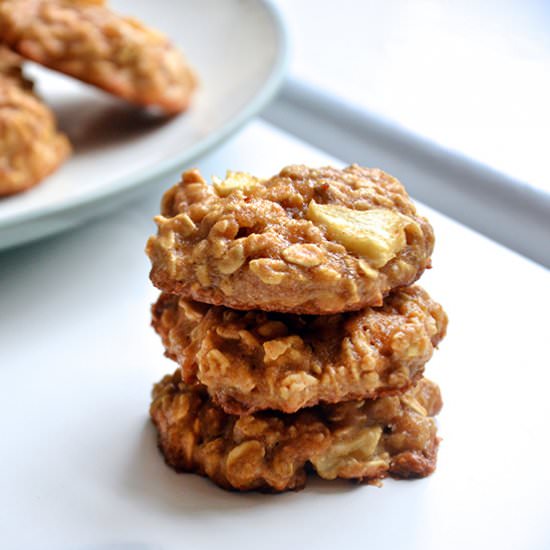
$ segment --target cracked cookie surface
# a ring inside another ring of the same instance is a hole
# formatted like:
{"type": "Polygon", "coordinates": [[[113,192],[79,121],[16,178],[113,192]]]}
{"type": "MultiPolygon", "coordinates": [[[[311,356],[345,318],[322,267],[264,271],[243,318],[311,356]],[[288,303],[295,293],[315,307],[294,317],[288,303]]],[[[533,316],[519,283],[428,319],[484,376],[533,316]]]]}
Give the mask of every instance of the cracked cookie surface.
{"type": "Polygon", "coordinates": [[[196,82],[195,76],[183,56],[164,35],[147,27],[134,19],[117,15],[102,0],[3,0],[0,4],[0,41],[24,57],[93,85],[136,104],[161,107],[167,113],[178,113],[187,107],[196,82]]]}
{"type": "Polygon", "coordinates": [[[433,415],[438,413],[442,405],[439,387],[424,378],[415,387],[401,396],[387,397],[372,401],[358,401],[308,408],[289,416],[269,411],[239,417],[226,414],[211,401],[203,387],[183,383],[177,370],[155,386],[150,411],[152,419],[158,430],[159,446],[168,464],[179,471],[194,472],[208,477],[224,489],[278,491],[301,489],[306,483],[308,469],[327,480],[342,478],[374,483],[386,477],[411,478],[427,476],[435,470],[438,441],[433,415]]]}
{"type": "Polygon", "coordinates": [[[180,363],[184,379],[189,383],[199,382],[205,386],[215,402],[228,413],[241,414],[264,409],[275,409],[290,413],[321,402],[332,403],[355,399],[372,398],[403,392],[421,377],[426,363],[446,332],[447,317],[442,307],[420,287],[414,286],[394,291],[385,301],[382,307],[369,307],[357,312],[320,316],[304,316],[256,311],[245,312],[193,302],[168,294],[162,294],[152,308],[153,326],[162,339],[168,356],[180,363]]]}
{"type": "Polygon", "coordinates": [[[58,168],[70,153],[70,146],[66,136],[58,131],[53,113],[32,91],[32,83],[23,77],[19,57],[4,48],[0,47],[0,196],[11,195],[25,190],[35,185],[58,168]]]}
{"type": "Polygon", "coordinates": [[[216,180],[210,186],[196,170],[186,172],[178,185],[166,192],[162,200],[161,215],[157,216],[158,234],[148,240],[147,251],[152,263],[151,280],[161,290],[203,302],[244,310],[255,309],[303,314],[328,314],[382,304],[383,297],[395,288],[412,284],[429,265],[434,243],[433,230],[426,219],[418,215],[403,186],[394,178],[382,171],[353,165],[344,169],[289,166],[266,181],[247,174],[229,172],[224,180],[216,180]]]}

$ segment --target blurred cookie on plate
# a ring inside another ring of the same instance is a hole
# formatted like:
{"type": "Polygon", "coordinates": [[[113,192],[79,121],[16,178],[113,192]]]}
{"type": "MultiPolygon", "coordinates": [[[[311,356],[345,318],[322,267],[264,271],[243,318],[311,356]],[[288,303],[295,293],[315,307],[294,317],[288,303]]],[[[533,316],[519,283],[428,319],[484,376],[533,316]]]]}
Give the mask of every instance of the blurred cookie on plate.
{"type": "Polygon", "coordinates": [[[4,48],[0,47],[0,196],[11,195],[25,190],[35,185],[58,168],[69,155],[71,148],[67,137],[57,130],[55,118],[51,110],[32,92],[32,83],[23,76],[19,57],[4,48]]]}
{"type": "Polygon", "coordinates": [[[0,41],[21,55],[40,64],[93,85],[131,102],[145,106],[157,106],[170,115],[186,110],[197,82],[194,73],[181,53],[163,34],[149,28],[135,19],[115,14],[102,0],[5,0],[0,3],[0,41]]]}

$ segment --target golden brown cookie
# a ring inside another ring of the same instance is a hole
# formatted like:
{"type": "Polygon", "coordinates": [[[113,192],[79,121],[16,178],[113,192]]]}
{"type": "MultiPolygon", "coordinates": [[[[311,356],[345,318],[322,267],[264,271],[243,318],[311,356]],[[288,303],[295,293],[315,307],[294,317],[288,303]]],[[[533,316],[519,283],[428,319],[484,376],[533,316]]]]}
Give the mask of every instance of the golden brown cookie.
{"type": "Polygon", "coordinates": [[[255,311],[246,312],[191,302],[173,295],[162,294],[153,308],[153,326],[162,338],[167,356],[180,363],[185,381],[205,385],[214,402],[230,414],[242,414],[264,409],[275,409],[290,413],[321,402],[332,403],[357,399],[372,398],[404,392],[422,376],[425,364],[446,332],[447,317],[442,307],[417,285],[398,290],[387,297],[382,307],[369,307],[357,312],[320,316],[303,316],[255,311]]]}
{"type": "Polygon", "coordinates": [[[289,416],[271,411],[242,416],[228,415],[215,405],[201,386],[189,386],[181,381],[180,371],[166,377],[154,388],[150,414],[158,430],[160,448],[168,464],[179,471],[194,472],[207,477],[225,489],[279,491],[303,488],[306,482],[306,470],[311,469],[324,479],[342,478],[374,483],[385,477],[410,478],[427,476],[435,470],[438,441],[433,415],[438,413],[442,405],[439,389],[434,383],[424,379],[402,396],[386,397],[373,401],[357,401],[305,409],[289,416]]]}
{"type": "Polygon", "coordinates": [[[3,0],[0,4],[0,40],[24,57],[98,87],[127,100],[142,105],[158,106],[168,113],[178,113],[188,106],[191,93],[197,83],[194,75],[181,53],[160,33],[150,29],[133,19],[114,14],[102,0],[3,0]]]}
{"type": "Polygon", "coordinates": [[[57,131],[54,116],[50,109],[32,93],[32,84],[22,76],[19,59],[12,53],[0,47],[0,197],[20,192],[36,184],[59,167],[70,153],[70,146],[66,137],[57,131]]]}
{"type": "Polygon", "coordinates": [[[396,179],[381,171],[352,165],[342,170],[328,167],[316,169],[303,166],[290,166],[266,181],[243,173],[228,173],[225,180],[209,185],[196,170],[184,173],[180,183],[165,193],[160,215],[156,219],[159,233],[148,241],[147,251],[152,263],[151,280],[161,290],[203,302],[246,310],[255,309],[304,314],[328,314],[382,304],[383,297],[394,288],[413,283],[429,265],[434,242],[433,230],[427,220],[419,216],[404,188],[396,179]]]}
{"type": "Polygon", "coordinates": [[[23,75],[22,66],[22,58],[4,46],[0,46],[0,76],[4,79],[9,79],[21,88],[29,90],[33,90],[33,83],[23,75]]]}

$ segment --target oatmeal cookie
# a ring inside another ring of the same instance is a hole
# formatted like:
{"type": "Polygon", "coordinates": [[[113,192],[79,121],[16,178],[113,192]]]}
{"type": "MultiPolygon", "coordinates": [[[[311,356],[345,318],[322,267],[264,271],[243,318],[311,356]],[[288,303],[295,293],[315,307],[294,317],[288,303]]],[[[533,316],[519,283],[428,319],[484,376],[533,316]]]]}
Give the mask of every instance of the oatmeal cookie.
{"type": "Polygon", "coordinates": [[[394,288],[412,284],[429,264],[434,242],[433,230],[427,220],[419,216],[404,188],[397,180],[380,170],[353,165],[341,170],[328,167],[316,169],[300,166],[289,166],[268,180],[260,180],[248,174],[229,172],[224,180],[216,180],[210,186],[196,170],[186,172],[178,185],[166,192],[162,200],[161,215],[156,218],[159,233],[148,241],[147,251],[152,263],[151,280],[161,290],[203,302],[246,310],[255,309],[303,314],[327,314],[381,305],[384,297],[394,288]]]}
{"type": "Polygon", "coordinates": [[[0,45],[0,76],[5,80],[7,79],[18,85],[21,88],[28,90],[33,90],[33,83],[23,75],[22,66],[22,58],[7,48],[0,45]]]}
{"type": "Polygon", "coordinates": [[[374,483],[388,476],[399,478],[425,477],[435,470],[438,442],[435,423],[431,417],[439,412],[442,402],[438,387],[424,378],[415,387],[401,396],[387,397],[372,401],[355,401],[332,405],[318,406],[289,415],[272,412],[263,412],[239,417],[226,414],[212,402],[204,388],[198,385],[186,385],[181,379],[180,370],[171,376],[166,376],[154,389],[150,413],[159,435],[159,445],[167,463],[178,471],[193,472],[206,476],[225,489],[279,491],[304,488],[307,470],[311,469],[324,479],[342,478],[374,483]]]}
{"type": "Polygon", "coordinates": [[[185,381],[189,383],[199,382],[205,386],[216,404],[231,414],[249,413],[263,409],[275,409],[289,413],[321,402],[330,403],[402,393],[419,379],[436,346],[445,335],[447,320],[444,310],[421,287],[413,286],[394,291],[385,301],[382,307],[369,307],[357,312],[320,316],[303,316],[255,311],[246,312],[187,301],[174,295],[162,294],[152,309],[154,328],[162,338],[167,356],[180,363],[185,381]]]}
{"type": "Polygon", "coordinates": [[[19,60],[14,54],[0,47],[0,197],[20,192],[36,184],[56,169],[70,153],[70,146],[67,138],[56,129],[56,124],[52,111],[32,93],[32,83],[23,77],[19,60]]]}
{"type": "Polygon", "coordinates": [[[112,12],[102,0],[3,0],[0,4],[0,41],[8,45],[16,52],[29,59],[98,87],[134,103],[147,106],[158,106],[168,113],[178,113],[187,107],[196,82],[194,75],[181,53],[160,33],[148,28],[132,18],[122,17],[112,12]]]}

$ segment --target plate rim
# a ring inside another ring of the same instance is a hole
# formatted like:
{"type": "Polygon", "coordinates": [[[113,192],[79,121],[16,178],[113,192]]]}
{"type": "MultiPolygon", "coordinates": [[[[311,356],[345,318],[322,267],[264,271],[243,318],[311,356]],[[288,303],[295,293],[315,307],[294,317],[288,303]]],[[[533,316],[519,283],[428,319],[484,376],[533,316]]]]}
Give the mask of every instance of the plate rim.
{"type": "MultiPolygon", "coordinates": [[[[43,206],[39,211],[26,211],[4,219],[0,219],[0,231],[11,229],[24,222],[43,222],[49,218],[61,213],[69,213],[90,204],[96,204],[106,200],[117,198],[129,190],[138,191],[153,181],[179,169],[193,161],[223,142],[240,129],[244,124],[258,113],[273,97],[282,83],[289,61],[289,37],[280,8],[271,0],[255,0],[258,6],[264,9],[273,23],[277,44],[275,59],[268,76],[258,92],[246,106],[218,130],[200,140],[180,154],[160,162],[143,171],[114,180],[108,189],[91,189],[77,196],[43,206]]],[[[26,237],[8,242],[3,242],[0,234],[0,250],[4,250],[60,232],[74,224],[68,224],[62,228],[52,228],[51,232],[26,237]]],[[[81,218],[82,223],[94,216],[92,212],[90,216],[81,218]]]]}

